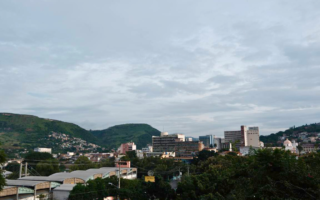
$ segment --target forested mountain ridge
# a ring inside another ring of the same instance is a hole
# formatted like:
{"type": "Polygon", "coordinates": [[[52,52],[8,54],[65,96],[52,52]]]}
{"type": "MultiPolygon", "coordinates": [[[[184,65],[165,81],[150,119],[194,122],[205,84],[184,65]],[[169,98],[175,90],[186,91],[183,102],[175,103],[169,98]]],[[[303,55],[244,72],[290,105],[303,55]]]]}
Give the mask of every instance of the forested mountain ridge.
{"type": "Polygon", "coordinates": [[[101,139],[102,143],[107,143],[111,144],[116,147],[120,145],[122,142],[120,141],[134,141],[139,149],[143,148],[144,147],[152,141],[152,136],[159,136],[161,132],[147,124],[123,124],[125,125],[120,125],[114,126],[104,130],[98,131],[91,131],[95,136],[101,139]]]}
{"type": "Polygon", "coordinates": [[[144,147],[147,143],[151,143],[152,134],[159,136],[160,132],[149,125],[145,124],[129,124],[119,125],[100,131],[89,131],[75,124],[57,120],[41,118],[36,116],[19,114],[5,113],[0,113],[0,141],[4,148],[22,148],[31,149],[37,147],[50,147],[52,146],[40,146],[48,143],[43,143],[44,140],[48,140],[48,136],[51,132],[55,132],[82,139],[88,142],[100,145],[109,149],[118,147],[122,143],[128,142],[132,141],[136,143],[139,148],[144,147]]]}

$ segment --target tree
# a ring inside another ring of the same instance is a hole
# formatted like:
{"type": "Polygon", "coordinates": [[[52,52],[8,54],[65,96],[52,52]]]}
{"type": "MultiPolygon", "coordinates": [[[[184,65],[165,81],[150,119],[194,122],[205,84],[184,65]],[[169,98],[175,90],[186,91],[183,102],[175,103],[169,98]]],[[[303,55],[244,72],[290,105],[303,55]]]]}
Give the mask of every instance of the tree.
{"type": "Polygon", "coordinates": [[[298,145],[297,148],[299,152],[299,157],[301,153],[303,149],[304,148],[300,145],[298,145]]]}
{"type": "Polygon", "coordinates": [[[29,152],[29,153],[25,155],[24,161],[27,162],[32,163],[36,163],[43,160],[53,159],[53,157],[50,153],[36,152],[29,152]]]}
{"type": "Polygon", "coordinates": [[[28,152],[30,153],[26,154],[23,162],[25,163],[28,162],[28,166],[33,168],[42,176],[48,176],[52,174],[60,171],[59,168],[59,162],[57,159],[53,158],[52,154],[48,153],[40,152],[28,152]]]}
{"type": "Polygon", "coordinates": [[[11,162],[10,164],[9,162],[5,168],[5,170],[12,172],[12,174],[11,174],[6,178],[11,179],[18,179],[19,177],[20,164],[17,162],[11,162]]]}
{"type": "Polygon", "coordinates": [[[49,160],[40,161],[36,166],[36,171],[42,176],[47,176],[51,175],[60,171],[59,166],[59,161],[56,159],[47,159],[49,160]]]}
{"type": "Polygon", "coordinates": [[[70,168],[72,171],[79,170],[86,170],[91,168],[95,168],[95,166],[88,158],[84,156],[80,156],[70,168]]]}
{"type": "MultiPolygon", "coordinates": [[[[0,191],[2,190],[5,184],[5,179],[2,174],[3,174],[3,170],[1,168],[0,171],[0,191]]],[[[5,163],[6,159],[6,155],[4,151],[2,150],[0,150],[0,164],[1,166],[5,163]]]]}
{"type": "Polygon", "coordinates": [[[100,163],[101,167],[115,167],[115,159],[113,156],[112,158],[108,158],[104,160],[103,159],[100,163]]]}
{"type": "Polygon", "coordinates": [[[213,151],[211,151],[203,150],[199,152],[197,156],[198,157],[194,159],[193,162],[195,164],[196,164],[200,161],[204,161],[213,156],[217,156],[218,154],[213,151]]]}
{"type": "Polygon", "coordinates": [[[240,140],[235,140],[237,141],[231,142],[232,146],[232,151],[238,151],[237,147],[235,146],[240,143],[240,140]]]}

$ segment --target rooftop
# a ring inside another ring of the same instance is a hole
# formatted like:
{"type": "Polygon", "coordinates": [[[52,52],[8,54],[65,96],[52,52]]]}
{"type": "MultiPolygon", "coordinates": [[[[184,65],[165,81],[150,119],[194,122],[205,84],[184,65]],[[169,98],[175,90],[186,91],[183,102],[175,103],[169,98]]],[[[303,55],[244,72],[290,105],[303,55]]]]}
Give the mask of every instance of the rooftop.
{"type": "Polygon", "coordinates": [[[24,180],[10,180],[6,179],[6,182],[7,186],[21,186],[30,187],[34,187],[39,184],[44,183],[46,183],[46,181],[40,181],[24,180]]]}
{"type": "Polygon", "coordinates": [[[73,184],[63,184],[58,187],[53,190],[55,191],[72,191],[73,187],[75,187],[75,185],[73,184]]]}

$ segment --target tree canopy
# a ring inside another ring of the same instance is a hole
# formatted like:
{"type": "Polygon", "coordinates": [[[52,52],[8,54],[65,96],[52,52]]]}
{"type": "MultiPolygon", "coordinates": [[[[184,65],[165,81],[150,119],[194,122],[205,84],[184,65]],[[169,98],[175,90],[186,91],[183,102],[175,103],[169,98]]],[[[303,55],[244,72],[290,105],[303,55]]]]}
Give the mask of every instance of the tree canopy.
{"type": "MultiPolygon", "coordinates": [[[[5,184],[5,178],[3,176],[3,171],[0,167],[0,191],[2,190],[5,184]]],[[[5,163],[6,159],[6,155],[4,151],[1,149],[0,152],[0,164],[1,166],[5,163]]]]}
{"type": "Polygon", "coordinates": [[[295,155],[287,151],[277,149],[273,150],[265,149],[256,151],[255,154],[247,157],[232,156],[228,155],[211,157],[205,161],[198,164],[196,168],[197,174],[190,176],[185,176],[182,182],[179,183],[177,192],[182,199],[190,200],[201,199],[320,199],[320,171],[318,166],[320,155],[316,154],[311,155],[297,159],[295,155]]]}

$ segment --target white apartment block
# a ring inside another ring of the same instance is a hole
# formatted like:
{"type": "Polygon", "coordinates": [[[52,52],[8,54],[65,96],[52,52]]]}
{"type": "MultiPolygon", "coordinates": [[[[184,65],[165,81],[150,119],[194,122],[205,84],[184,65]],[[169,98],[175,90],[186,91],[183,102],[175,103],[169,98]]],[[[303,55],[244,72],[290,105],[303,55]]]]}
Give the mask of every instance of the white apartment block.
{"type": "Polygon", "coordinates": [[[245,139],[245,146],[260,147],[259,132],[259,127],[249,127],[247,131],[246,130],[245,139]]]}

